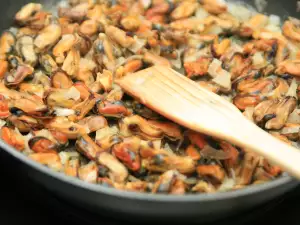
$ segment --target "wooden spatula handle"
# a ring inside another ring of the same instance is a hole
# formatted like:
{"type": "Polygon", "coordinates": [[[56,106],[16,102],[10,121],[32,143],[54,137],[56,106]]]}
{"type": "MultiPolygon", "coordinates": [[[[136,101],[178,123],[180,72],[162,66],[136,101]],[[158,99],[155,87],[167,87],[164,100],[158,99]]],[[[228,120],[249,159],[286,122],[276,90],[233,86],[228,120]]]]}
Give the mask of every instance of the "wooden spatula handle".
{"type": "Polygon", "coordinates": [[[241,124],[241,131],[236,133],[235,137],[229,138],[228,142],[229,141],[239,146],[252,151],[266,158],[294,176],[300,179],[300,150],[280,140],[268,133],[261,129],[251,122],[246,120],[241,124]]]}

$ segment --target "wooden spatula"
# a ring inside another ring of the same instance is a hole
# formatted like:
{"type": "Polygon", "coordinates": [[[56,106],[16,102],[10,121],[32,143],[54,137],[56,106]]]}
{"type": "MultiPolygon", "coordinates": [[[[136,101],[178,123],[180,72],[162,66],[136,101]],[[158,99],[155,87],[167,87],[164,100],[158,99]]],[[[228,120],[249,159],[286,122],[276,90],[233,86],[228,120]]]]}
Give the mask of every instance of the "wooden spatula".
{"type": "Polygon", "coordinates": [[[143,104],[167,118],[190,129],[225,140],[265,157],[274,163],[280,166],[292,175],[300,179],[300,151],[293,147],[279,140],[261,129],[249,120],[243,116],[241,112],[232,104],[221,97],[203,88],[191,80],[168,67],[160,66],[156,66],[128,75],[118,81],[119,85],[129,94],[136,98],[143,104]]]}

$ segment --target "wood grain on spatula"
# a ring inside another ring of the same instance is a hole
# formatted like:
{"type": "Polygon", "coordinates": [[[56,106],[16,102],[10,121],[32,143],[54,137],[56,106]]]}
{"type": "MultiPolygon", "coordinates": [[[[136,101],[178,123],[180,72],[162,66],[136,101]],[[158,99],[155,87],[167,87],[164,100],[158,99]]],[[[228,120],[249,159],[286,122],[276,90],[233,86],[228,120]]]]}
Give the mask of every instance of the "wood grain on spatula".
{"type": "Polygon", "coordinates": [[[191,80],[168,67],[160,66],[154,66],[133,74],[129,74],[116,82],[129,94],[136,98],[143,104],[167,118],[181,125],[196,131],[210,135],[225,140],[263,156],[281,167],[292,175],[300,179],[300,151],[293,147],[279,140],[261,129],[242,115],[242,113],[232,104],[218,95],[203,88],[191,80]]]}

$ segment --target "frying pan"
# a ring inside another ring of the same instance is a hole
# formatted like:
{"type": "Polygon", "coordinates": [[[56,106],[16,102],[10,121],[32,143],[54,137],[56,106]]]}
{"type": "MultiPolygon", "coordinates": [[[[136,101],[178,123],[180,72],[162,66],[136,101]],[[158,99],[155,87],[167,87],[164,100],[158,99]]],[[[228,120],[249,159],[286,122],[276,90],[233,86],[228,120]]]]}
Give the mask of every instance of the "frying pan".
{"type": "MultiPolygon", "coordinates": [[[[287,175],[281,177],[273,181],[263,184],[252,186],[239,190],[222,193],[179,196],[159,195],[134,193],[121,191],[99,185],[89,184],[74,178],[65,176],[64,174],[55,172],[37,163],[32,161],[6,144],[0,141],[0,162],[5,160],[5,164],[7,164],[7,172],[14,168],[19,168],[15,166],[17,164],[21,166],[19,171],[30,178],[29,182],[35,181],[57,196],[84,209],[100,214],[112,215],[115,218],[123,218],[134,221],[153,221],[184,222],[191,221],[199,223],[220,219],[240,213],[251,208],[257,207],[269,201],[286,193],[297,185],[297,181],[287,175]]],[[[0,0],[0,31],[9,28],[13,21],[13,17],[20,7],[29,2],[25,0],[0,0]]],[[[280,1],[270,0],[265,13],[275,14],[280,16],[284,19],[288,16],[297,16],[297,0],[290,0],[280,1]]],[[[45,7],[57,4],[56,0],[44,0],[45,7]]],[[[243,1],[253,6],[253,1],[249,0],[243,1]]]]}

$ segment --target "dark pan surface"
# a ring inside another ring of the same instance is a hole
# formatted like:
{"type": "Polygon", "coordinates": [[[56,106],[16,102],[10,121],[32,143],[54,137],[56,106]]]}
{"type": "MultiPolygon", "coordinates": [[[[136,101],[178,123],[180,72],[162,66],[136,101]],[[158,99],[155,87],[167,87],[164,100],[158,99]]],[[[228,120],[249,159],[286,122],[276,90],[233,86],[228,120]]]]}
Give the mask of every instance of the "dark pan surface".
{"type": "MultiPolygon", "coordinates": [[[[14,163],[20,164],[22,172],[59,196],[64,198],[78,206],[97,213],[103,213],[132,220],[141,219],[153,220],[184,221],[204,222],[218,219],[230,216],[262,204],[267,202],[281,195],[296,186],[297,182],[287,176],[280,178],[268,183],[251,187],[236,191],[224,193],[181,196],[173,196],[146,194],[131,193],[103,187],[99,185],[88,184],[74,178],[68,177],[62,174],[54,172],[43,166],[30,160],[25,156],[10,147],[2,142],[0,142],[0,148],[5,151],[0,151],[1,156],[1,160],[7,160],[12,167],[14,163]]],[[[13,14],[23,5],[29,2],[25,0],[1,0],[0,5],[0,31],[9,28],[12,23],[13,14]]],[[[266,13],[276,14],[284,17],[289,15],[296,16],[296,0],[276,1],[271,0],[266,13]]],[[[53,3],[45,0],[47,7],[53,3]]],[[[252,3],[252,1],[244,1],[248,3],[252,3]]]]}

